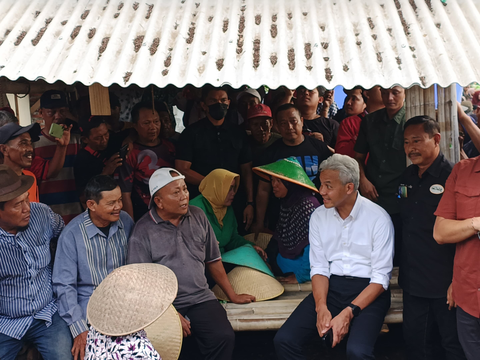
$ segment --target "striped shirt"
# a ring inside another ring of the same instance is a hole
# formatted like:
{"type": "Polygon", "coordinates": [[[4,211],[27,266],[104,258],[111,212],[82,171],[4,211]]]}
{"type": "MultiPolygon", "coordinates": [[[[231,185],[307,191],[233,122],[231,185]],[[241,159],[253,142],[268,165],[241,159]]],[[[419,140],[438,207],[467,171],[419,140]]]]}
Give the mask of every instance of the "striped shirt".
{"type": "Polygon", "coordinates": [[[53,211],[61,215],[66,224],[76,216],[82,212],[82,210],[76,190],[74,174],[74,164],[77,153],[80,149],[81,142],[79,134],[71,134],[71,138],[67,148],[64,165],[57,176],[53,178],[47,179],[47,175],[50,163],[57,149],[57,143],[50,137],[41,133],[40,140],[34,143],[34,158],[31,166],[29,170],[34,173],[38,182],[40,198],[40,202],[44,203],[50,206],[53,211]]]}
{"type": "Polygon", "coordinates": [[[122,211],[119,220],[110,225],[108,237],[91,221],[88,210],[86,210],[67,225],[61,235],[58,242],[53,273],[53,287],[58,300],[59,314],[66,322],[74,338],[81,333],[88,330],[86,314],[86,308],[93,291],[110,272],[119,267],[126,264],[127,250],[127,243],[134,226],[133,221],[127,213],[122,211]]]}
{"type": "Polygon", "coordinates": [[[61,217],[53,212],[48,206],[40,203],[31,203],[30,222],[28,228],[13,235],[0,228],[0,333],[17,339],[21,339],[35,319],[46,321],[47,328],[51,323],[52,317],[57,310],[57,306],[53,295],[50,245],[51,239],[58,236],[64,227],[64,223],[61,217]]]}

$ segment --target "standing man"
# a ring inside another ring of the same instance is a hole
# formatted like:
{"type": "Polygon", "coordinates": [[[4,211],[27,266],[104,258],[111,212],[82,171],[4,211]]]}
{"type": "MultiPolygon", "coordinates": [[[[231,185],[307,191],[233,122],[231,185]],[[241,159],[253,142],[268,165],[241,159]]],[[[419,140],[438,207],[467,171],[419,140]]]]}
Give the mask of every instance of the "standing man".
{"type": "Polygon", "coordinates": [[[312,292],[296,309],[275,336],[274,343],[278,359],[283,360],[305,359],[302,347],[317,333],[322,337],[327,334],[332,337],[332,347],[335,347],[348,333],[347,350],[347,359],[373,359],[375,343],[390,305],[389,281],[391,277],[393,252],[393,226],[388,215],[381,207],[361,196],[358,192],[360,174],[358,164],[355,160],[345,155],[335,154],[320,164],[321,194],[325,204],[316,209],[310,218],[310,258],[312,285],[312,292]]]}
{"type": "Polygon", "coordinates": [[[223,266],[217,240],[205,214],[201,209],[188,205],[189,193],[182,174],[171,168],[161,168],[152,175],[149,185],[151,196],[150,210],[137,222],[128,246],[128,263],[157,263],[166,266],[175,272],[178,282],[178,292],[173,304],[179,313],[182,325],[184,337],[192,335],[196,338],[201,353],[208,359],[231,360],[235,341],[235,335],[223,309],[208,286],[205,274],[206,267],[213,278],[233,303],[249,303],[256,300],[253,296],[244,294],[236,295],[228,279],[223,266]]]}
{"type": "Polygon", "coordinates": [[[22,127],[15,123],[10,123],[0,127],[0,151],[3,156],[3,163],[13,169],[18,176],[24,175],[31,176],[34,180],[32,186],[28,191],[28,197],[30,202],[39,202],[39,198],[37,182],[34,174],[28,170],[24,169],[31,166],[33,158],[33,149],[32,142],[35,142],[39,140],[39,135],[41,130],[39,124],[35,123],[25,127],[22,127]]]}
{"type": "Polygon", "coordinates": [[[23,175],[19,176],[6,165],[0,165],[0,360],[14,360],[25,343],[32,343],[38,349],[44,360],[65,360],[72,359],[71,351],[72,339],[65,322],[57,312],[57,306],[52,287],[52,279],[50,243],[53,238],[58,237],[64,226],[63,219],[44,204],[28,202],[28,192],[33,183],[33,177],[23,175]]]}
{"type": "Polygon", "coordinates": [[[363,196],[377,203],[391,216],[395,229],[395,248],[396,260],[400,251],[401,237],[401,222],[399,202],[397,194],[401,176],[406,167],[406,159],[403,147],[403,129],[405,122],[405,90],[398,85],[388,89],[381,89],[382,98],[385,108],[368,114],[361,123],[360,129],[354,149],[356,159],[360,167],[360,191],[363,196]],[[364,164],[369,153],[368,166],[364,164]]]}
{"type": "Polygon", "coordinates": [[[251,133],[249,140],[251,148],[253,162],[257,162],[264,150],[270,146],[277,140],[281,138],[281,135],[272,131],[273,125],[273,119],[271,109],[266,105],[262,104],[258,104],[248,108],[247,127],[251,133]]]}
{"type": "Polygon", "coordinates": [[[79,134],[71,134],[72,125],[66,126],[66,116],[68,109],[65,93],[55,90],[51,90],[44,93],[40,99],[40,108],[39,112],[45,123],[39,141],[34,144],[34,158],[30,170],[34,173],[39,185],[40,202],[49,205],[53,211],[61,215],[66,224],[82,211],[77,192],[75,186],[74,165],[75,158],[80,148],[81,143],[79,134]],[[63,126],[63,134],[59,139],[48,134],[53,123],[63,126]]]}
{"type": "Polygon", "coordinates": [[[120,187],[122,191],[124,210],[136,221],[142,217],[148,210],[148,205],[150,202],[150,195],[148,187],[149,179],[156,170],[162,167],[170,167],[174,165],[175,159],[175,148],[173,144],[165,138],[166,129],[162,124],[156,107],[150,102],[142,102],[135,105],[132,110],[132,120],[138,136],[137,140],[133,143],[133,147],[126,160],[118,170],[120,187]]]}
{"type": "Polygon", "coordinates": [[[252,175],[252,157],[246,133],[237,126],[224,121],[230,102],[227,92],[222,88],[216,88],[208,84],[202,88],[201,107],[208,116],[186,128],[182,133],[179,140],[177,156],[174,167],[184,174],[192,199],[200,194],[198,187],[203,178],[215,169],[222,168],[240,175],[243,191],[239,191],[232,205],[234,209],[239,224],[244,223],[244,229],[238,229],[242,231],[248,230],[253,220],[254,212],[254,202],[252,175]]]}
{"type": "Polygon", "coordinates": [[[248,115],[248,110],[256,105],[261,104],[262,99],[258,91],[252,88],[248,88],[238,94],[236,99],[237,101],[237,108],[238,114],[242,117],[239,120],[239,124],[247,121],[248,115]]]}
{"type": "Polygon", "coordinates": [[[67,225],[59,238],[53,274],[53,287],[58,300],[59,313],[69,327],[74,341],[71,352],[75,360],[83,360],[85,352],[86,341],[89,328],[87,321],[86,307],[93,291],[110,272],[117,268],[126,264],[127,252],[127,244],[134,225],[133,221],[127,213],[122,210],[122,196],[120,188],[111,177],[104,175],[98,175],[91,179],[87,184],[84,192],[87,206],[87,210],[75,218],[67,225]]]}
{"type": "Polygon", "coordinates": [[[449,360],[466,359],[458,339],[456,321],[456,311],[451,295],[451,286],[455,248],[454,244],[438,245],[433,236],[433,229],[435,221],[434,213],[443,194],[446,181],[451,172],[453,166],[440,151],[439,145],[441,136],[439,124],[433,119],[427,116],[416,116],[406,121],[404,131],[404,151],[412,162],[402,175],[399,190],[403,231],[402,250],[399,279],[399,283],[403,290],[403,321],[404,337],[407,347],[408,359],[433,360],[433,339],[434,325],[438,327],[441,336],[443,349],[449,360]]]}
{"type": "Polygon", "coordinates": [[[304,86],[300,86],[296,91],[297,97],[295,103],[299,110],[303,119],[303,132],[319,140],[324,141],[326,145],[333,149],[335,148],[339,125],[339,123],[328,117],[328,110],[333,99],[333,95],[327,98],[323,98],[326,92],[325,88],[320,86],[311,90],[306,89],[304,86]],[[320,115],[317,115],[317,107],[323,103],[322,111],[320,115]]]}
{"type": "Polygon", "coordinates": [[[478,185],[480,180],[480,157],[463,160],[455,165],[445,185],[445,191],[436,211],[436,219],[433,236],[439,244],[456,244],[456,251],[454,260],[452,285],[453,293],[453,303],[458,307],[456,312],[458,336],[463,349],[468,360],[478,359],[480,352],[480,276],[480,242],[479,238],[480,226],[480,193],[478,185]]]}
{"type": "MultiPolygon", "coordinates": [[[[326,144],[322,141],[310,136],[303,135],[302,131],[303,123],[303,119],[298,108],[292,104],[285,104],[278,107],[276,114],[276,123],[282,137],[264,151],[260,159],[254,166],[259,166],[269,164],[288,157],[295,157],[311,180],[315,183],[318,178],[318,174],[319,164],[330,156],[331,153],[326,144]]],[[[260,178],[256,198],[256,219],[253,230],[256,233],[260,232],[264,226],[266,214],[268,215],[268,227],[274,231],[278,215],[279,209],[279,205],[278,201],[270,198],[272,188],[270,182],[260,178]]]]}

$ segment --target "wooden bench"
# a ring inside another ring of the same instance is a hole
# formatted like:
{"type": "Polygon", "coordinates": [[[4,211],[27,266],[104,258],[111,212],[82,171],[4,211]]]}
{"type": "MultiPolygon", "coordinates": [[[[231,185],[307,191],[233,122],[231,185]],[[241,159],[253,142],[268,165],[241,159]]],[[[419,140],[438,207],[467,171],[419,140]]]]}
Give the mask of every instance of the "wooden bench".
{"type": "MultiPolygon", "coordinates": [[[[312,292],[311,282],[301,284],[289,284],[285,285],[285,291],[280,297],[266,301],[240,305],[239,304],[227,303],[223,304],[233,328],[236,331],[278,330],[303,299],[312,292]]],[[[403,319],[403,294],[401,289],[398,285],[398,268],[394,268],[390,282],[391,296],[391,306],[385,318],[385,324],[402,323],[403,319]]]]}

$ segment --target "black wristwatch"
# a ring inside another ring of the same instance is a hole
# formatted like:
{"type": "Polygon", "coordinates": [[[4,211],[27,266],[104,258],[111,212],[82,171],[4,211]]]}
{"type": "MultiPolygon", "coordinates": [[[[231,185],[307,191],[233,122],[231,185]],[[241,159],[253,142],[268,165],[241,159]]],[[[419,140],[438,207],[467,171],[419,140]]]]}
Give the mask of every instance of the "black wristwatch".
{"type": "Polygon", "coordinates": [[[357,317],[360,313],[361,312],[361,308],[358,306],[351,303],[347,306],[350,307],[352,309],[353,317],[357,317]]]}
{"type": "Polygon", "coordinates": [[[255,206],[254,202],[248,202],[247,201],[246,206],[250,205],[255,208],[255,206]]]}

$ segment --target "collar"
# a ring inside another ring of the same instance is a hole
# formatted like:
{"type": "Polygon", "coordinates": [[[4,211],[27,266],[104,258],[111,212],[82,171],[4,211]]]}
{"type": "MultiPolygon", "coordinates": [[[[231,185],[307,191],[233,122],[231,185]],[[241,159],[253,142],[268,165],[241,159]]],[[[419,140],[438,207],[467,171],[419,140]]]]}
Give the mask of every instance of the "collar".
{"type": "MultiPolygon", "coordinates": [[[[158,214],[155,207],[154,207],[149,210],[150,217],[154,222],[155,224],[166,223],[171,223],[168,221],[166,221],[161,218],[158,214]]],[[[188,205],[188,208],[187,213],[183,216],[182,221],[185,217],[189,217],[190,215],[190,208],[188,205]]]]}
{"type": "MultiPolygon", "coordinates": [[[[350,213],[344,220],[344,221],[348,219],[350,217],[354,219],[357,218],[360,211],[362,200],[363,202],[363,197],[361,196],[359,191],[357,189],[357,197],[354,205],[350,213]]],[[[338,212],[336,208],[334,210],[334,214],[340,219],[342,219],[338,212]]]]}
{"type": "MultiPolygon", "coordinates": [[[[83,216],[83,220],[88,238],[90,239],[97,235],[101,235],[101,236],[105,237],[105,234],[100,230],[98,228],[92,221],[89,215],[89,211],[88,209],[84,211],[83,216]]],[[[109,237],[114,234],[115,234],[118,229],[122,229],[124,228],[123,221],[122,223],[121,219],[110,224],[110,228],[111,230],[109,234],[109,237]]]]}
{"type": "Polygon", "coordinates": [[[212,128],[217,129],[227,129],[228,127],[227,123],[227,119],[224,119],[224,121],[221,125],[217,126],[212,123],[208,118],[209,117],[205,117],[204,120],[204,124],[207,128],[212,129],[212,128]]]}
{"type": "Polygon", "coordinates": [[[101,154],[100,153],[100,152],[94,150],[88,146],[85,146],[84,150],[85,150],[93,156],[97,158],[99,158],[101,154]]]}
{"type": "MultiPolygon", "coordinates": [[[[401,109],[395,114],[392,120],[394,120],[397,124],[401,124],[404,120],[406,111],[405,109],[405,105],[403,105],[401,109]]],[[[385,108],[382,109],[377,111],[383,111],[383,121],[388,122],[389,120],[387,112],[385,108]]],[[[374,114],[375,112],[371,113],[374,114]]]]}
{"type": "MultiPolygon", "coordinates": [[[[442,152],[440,152],[436,159],[434,161],[431,165],[425,172],[427,172],[431,175],[437,178],[439,177],[442,169],[442,165],[446,162],[446,160],[442,152]]],[[[417,175],[418,173],[418,165],[417,167],[417,175]]]]}

